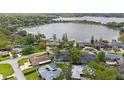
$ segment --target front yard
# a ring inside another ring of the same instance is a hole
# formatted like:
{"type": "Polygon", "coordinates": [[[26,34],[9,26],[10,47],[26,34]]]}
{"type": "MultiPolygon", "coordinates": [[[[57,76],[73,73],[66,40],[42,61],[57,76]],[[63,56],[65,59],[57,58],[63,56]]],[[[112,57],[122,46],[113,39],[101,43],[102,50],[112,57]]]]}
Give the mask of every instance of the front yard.
{"type": "Polygon", "coordinates": [[[40,80],[41,79],[38,74],[37,69],[41,66],[37,66],[35,67],[29,68],[22,71],[24,75],[27,80],[40,80]]]}
{"type": "Polygon", "coordinates": [[[24,64],[28,62],[28,58],[22,58],[24,59],[20,59],[18,63],[20,65],[18,66],[23,66],[24,64]]]}
{"type": "Polygon", "coordinates": [[[0,61],[2,61],[10,59],[10,57],[6,56],[8,57],[0,57],[0,61]]]}
{"type": "Polygon", "coordinates": [[[1,74],[5,77],[6,77],[13,74],[14,72],[11,65],[9,64],[0,64],[0,74],[1,74]]]}

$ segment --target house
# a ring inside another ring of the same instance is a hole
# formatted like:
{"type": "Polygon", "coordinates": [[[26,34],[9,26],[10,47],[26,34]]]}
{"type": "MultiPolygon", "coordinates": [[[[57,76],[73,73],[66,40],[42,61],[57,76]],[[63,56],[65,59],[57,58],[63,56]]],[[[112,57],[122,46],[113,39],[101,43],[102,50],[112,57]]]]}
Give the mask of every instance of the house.
{"type": "Polygon", "coordinates": [[[0,57],[9,56],[9,52],[7,51],[0,51],[0,57]]]}
{"type": "Polygon", "coordinates": [[[39,68],[38,71],[40,75],[42,78],[42,79],[47,80],[53,80],[60,76],[60,75],[62,71],[61,69],[56,66],[56,64],[52,63],[50,64],[39,68]]]}
{"type": "Polygon", "coordinates": [[[116,48],[124,48],[124,43],[118,42],[116,40],[112,40],[111,45],[116,48]]]}
{"type": "Polygon", "coordinates": [[[14,48],[12,49],[18,51],[18,53],[21,53],[23,49],[24,48],[14,48]]]}
{"type": "Polygon", "coordinates": [[[93,45],[89,42],[79,42],[78,45],[79,43],[79,47],[84,48],[85,46],[90,47],[93,45]]]}
{"type": "Polygon", "coordinates": [[[113,47],[118,48],[124,48],[124,43],[117,43],[113,45],[113,47]]]}
{"type": "Polygon", "coordinates": [[[81,61],[80,59],[81,64],[86,64],[96,59],[96,55],[92,54],[83,54],[81,57],[81,61]]]}
{"type": "MultiPolygon", "coordinates": [[[[72,70],[72,74],[71,78],[75,80],[80,80],[82,78],[83,72],[83,68],[86,66],[82,65],[73,65],[72,70]]],[[[83,79],[84,79],[84,78],[83,77],[83,79]]],[[[85,79],[86,79],[86,78],[85,77],[85,79]]]]}
{"type": "Polygon", "coordinates": [[[46,56],[36,57],[30,58],[29,61],[32,66],[36,66],[42,64],[48,63],[52,61],[51,60],[48,56],[44,55],[46,56]]]}
{"type": "Polygon", "coordinates": [[[86,47],[82,49],[82,51],[94,53],[96,52],[97,54],[97,50],[94,48],[90,47],[86,47]]]}
{"type": "Polygon", "coordinates": [[[123,63],[123,61],[119,56],[111,54],[107,54],[105,58],[106,60],[106,64],[109,65],[118,65],[123,63]]]}
{"type": "Polygon", "coordinates": [[[71,59],[70,58],[69,54],[66,52],[60,52],[56,54],[54,59],[56,63],[64,63],[67,62],[65,63],[70,62],[71,59]]]}
{"type": "Polygon", "coordinates": [[[50,41],[46,43],[46,46],[49,47],[54,47],[59,45],[59,42],[51,41],[50,41]]]}

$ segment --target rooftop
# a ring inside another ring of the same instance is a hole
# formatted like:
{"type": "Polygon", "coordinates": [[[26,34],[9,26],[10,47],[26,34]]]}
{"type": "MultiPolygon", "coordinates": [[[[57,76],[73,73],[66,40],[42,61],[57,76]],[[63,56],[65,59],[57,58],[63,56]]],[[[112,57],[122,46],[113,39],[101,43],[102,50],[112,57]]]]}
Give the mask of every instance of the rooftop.
{"type": "Polygon", "coordinates": [[[72,78],[75,79],[81,79],[81,74],[83,74],[83,72],[82,72],[84,67],[86,66],[77,65],[73,65],[72,74],[72,78]]]}
{"type": "Polygon", "coordinates": [[[68,53],[62,52],[58,53],[55,57],[55,61],[58,62],[66,62],[70,61],[70,57],[68,53]]]}
{"type": "Polygon", "coordinates": [[[34,66],[45,63],[50,62],[50,58],[49,57],[45,55],[46,56],[36,57],[30,58],[29,60],[32,66],[34,66]]]}
{"type": "Polygon", "coordinates": [[[121,60],[121,58],[119,56],[111,54],[107,54],[106,57],[107,62],[109,60],[110,61],[114,61],[121,60]]]}
{"type": "Polygon", "coordinates": [[[95,59],[96,57],[96,55],[92,54],[83,54],[81,57],[81,63],[87,63],[95,59]]]}
{"type": "Polygon", "coordinates": [[[0,51],[0,56],[5,56],[9,55],[9,52],[7,51],[0,51]]]}
{"type": "Polygon", "coordinates": [[[49,65],[47,65],[38,69],[39,73],[43,79],[48,80],[53,80],[57,78],[60,74],[62,70],[55,65],[57,64],[52,63],[49,65]],[[52,68],[52,69],[51,70],[51,68],[52,68]]]}

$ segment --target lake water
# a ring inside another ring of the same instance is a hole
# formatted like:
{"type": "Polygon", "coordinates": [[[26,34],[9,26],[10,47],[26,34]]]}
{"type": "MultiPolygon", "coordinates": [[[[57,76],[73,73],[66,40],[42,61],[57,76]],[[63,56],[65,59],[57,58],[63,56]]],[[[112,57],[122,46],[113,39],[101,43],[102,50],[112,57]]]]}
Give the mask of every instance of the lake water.
{"type": "Polygon", "coordinates": [[[80,41],[89,41],[91,38],[93,34],[94,38],[99,39],[102,37],[103,39],[111,41],[112,39],[116,39],[116,41],[119,35],[119,31],[111,29],[101,25],[84,24],[74,23],[50,23],[52,24],[48,24],[35,27],[29,28],[24,28],[24,30],[26,30],[30,33],[35,34],[40,33],[38,32],[45,34],[47,38],[52,38],[53,34],[56,34],[57,38],[60,39],[62,38],[63,33],[65,33],[66,32],[68,36],[69,39],[80,41]]]}
{"type": "Polygon", "coordinates": [[[103,24],[106,24],[110,22],[116,22],[117,23],[124,22],[124,18],[110,17],[95,17],[89,16],[85,16],[83,17],[65,17],[67,18],[63,17],[62,17],[54,19],[53,20],[57,21],[61,21],[59,20],[64,21],[77,20],[83,20],[81,21],[85,20],[90,21],[99,22],[103,24]]]}

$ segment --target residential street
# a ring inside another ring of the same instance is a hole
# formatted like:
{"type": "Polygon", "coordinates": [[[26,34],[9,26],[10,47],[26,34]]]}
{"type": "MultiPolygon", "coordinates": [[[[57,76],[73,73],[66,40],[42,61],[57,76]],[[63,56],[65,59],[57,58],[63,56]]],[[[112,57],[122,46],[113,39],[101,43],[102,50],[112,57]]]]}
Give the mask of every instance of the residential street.
{"type": "Polygon", "coordinates": [[[17,58],[4,61],[1,61],[0,64],[2,64],[7,63],[12,65],[15,75],[18,80],[25,80],[25,78],[18,65],[18,61],[19,59],[26,58],[31,56],[47,53],[45,52],[38,52],[40,53],[36,53],[29,55],[24,56],[17,58]]]}

